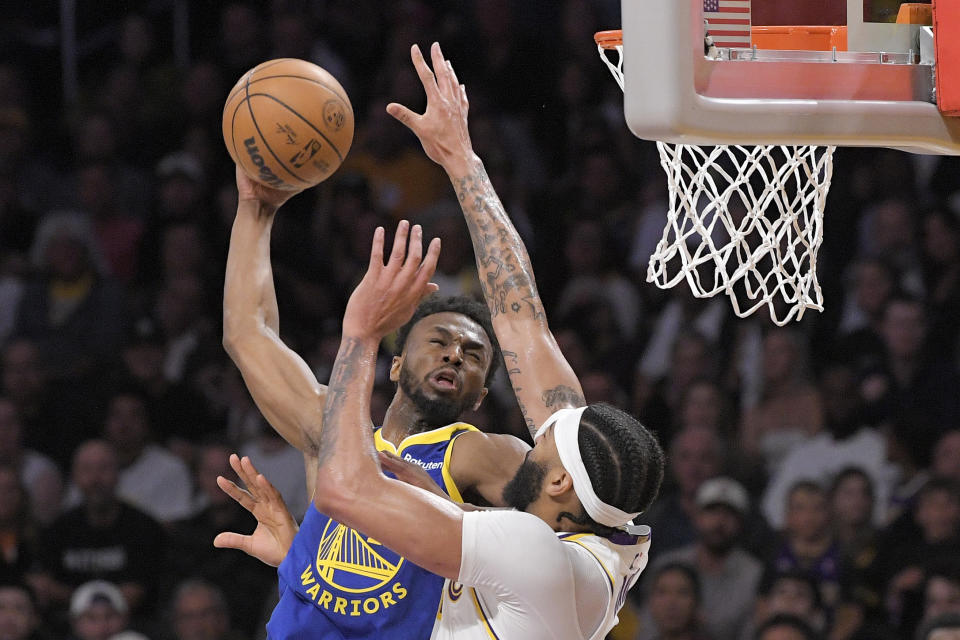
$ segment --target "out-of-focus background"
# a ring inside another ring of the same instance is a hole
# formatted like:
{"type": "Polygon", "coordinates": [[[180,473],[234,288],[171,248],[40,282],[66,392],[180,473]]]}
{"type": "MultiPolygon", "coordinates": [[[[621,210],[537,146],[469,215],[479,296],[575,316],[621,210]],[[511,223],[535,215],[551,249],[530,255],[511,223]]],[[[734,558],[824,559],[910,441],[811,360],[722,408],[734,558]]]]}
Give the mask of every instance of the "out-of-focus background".
{"type": "MultiPolygon", "coordinates": [[[[215,487],[232,451],[250,456],[301,516],[307,503],[301,455],[276,436],[255,408],[221,344],[221,295],[228,237],[236,205],[233,169],[222,142],[219,117],[227,92],[245,70],[272,57],[299,57],[322,65],[341,81],[354,103],[358,132],[346,163],[330,180],[292,200],[280,213],[273,234],[273,260],[283,337],[325,382],[337,349],[343,304],[364,268],[373,228],[408,217],[445,242],[437,276],[442,293],[480,295],[469,237],[447,177],[424,156],[415,138],[383,111],[390,100],[422,109],[422,89],[409,61],[409,46],[440,41],[469,92],[474,145],[529,249],[553,329],[589,400],[627,407],[657,433],[669,454],[668,479],[655,505],[642,517],[655,531],[651,564],[622,614],[615,638],[750,639],[773,616],[789,615],[829,638],[910,638],[920,623],[943,612],[960,612],[960,351],[960,161],[877,149],[838,149],[819,268],[827,308],[785,328],[773,327],[764,313],[737,320],[726,299],[695,300],[683,285],[666,292],[645,283],[646,263],[663,230],[667,187],[653,144],[635,139],[623,125],[622,94],[597,56],[592,32],[620,25],[619,4],[612,0],[398,0],[59,2],[50,0],[6,5],[0,29],[0,614],[12,637],[99,639],[129,629],[155,640],[260,638],[276,592],[275,571],[239,553],[211,547],[217,531],[252,531],[254,520],[215,487]]],[[[508,383],[500,377],[482,408],[468,419],[482,429],[527,437],[508,383]]],[[[395,390],[383,374],[374,394],[377,421],[395,390]]],[[[754,22],[777,21],[758,6],[754,22]]],[[[836,8],[821,2],[813,9],[822,17],[836,8]]]]}

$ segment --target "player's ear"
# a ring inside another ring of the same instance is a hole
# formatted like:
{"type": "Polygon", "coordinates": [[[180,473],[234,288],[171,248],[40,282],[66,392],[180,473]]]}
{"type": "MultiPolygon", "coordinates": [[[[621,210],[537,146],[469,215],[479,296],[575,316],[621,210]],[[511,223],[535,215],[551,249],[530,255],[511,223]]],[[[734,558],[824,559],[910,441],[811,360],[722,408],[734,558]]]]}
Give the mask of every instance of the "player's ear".
{"type": "Polygon", "coordinates": [[[400,371],[402,367],[403,360],[403,356],[401,355],[399,356],[393,356],[389,373],[389,378],[391,382],[398,382],[399,380],[400,371]]]}
{"type": "Polygon", "coordinates": [[[489,391],[488,387],[481,388],[481,390],[476,401],[472,407],[474,411],[478,410],[489,391]]]}
{"type": "Polygon", "coordinates": [[[548,495],[556,497],[561,496],[568,492],[573,490],[573,481],[570,475],[562,465],[558,464],[547,472],[547,482],[545,490],[548,495]]]}

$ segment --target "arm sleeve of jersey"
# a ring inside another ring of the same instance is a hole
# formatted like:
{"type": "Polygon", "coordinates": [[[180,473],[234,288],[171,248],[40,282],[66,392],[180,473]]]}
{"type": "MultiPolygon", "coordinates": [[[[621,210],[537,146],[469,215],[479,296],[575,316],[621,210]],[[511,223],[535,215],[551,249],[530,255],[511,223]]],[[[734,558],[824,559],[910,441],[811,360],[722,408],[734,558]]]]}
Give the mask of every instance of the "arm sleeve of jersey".
{"type": "Polygon", "coordinates": [[[459,582],[467,586],[490,589],[502,598],[514,599],[522,595],[524,600],[528,600],[536,594],[552,592],[551,599],[561,601],[560,589],[570,590],[571,604],[574,596],[573,573],[568,555],[553,530],[539,518],[530,514],[512,511],[480,511],[464,513],[462,529],[462,555],[459,582]]]}

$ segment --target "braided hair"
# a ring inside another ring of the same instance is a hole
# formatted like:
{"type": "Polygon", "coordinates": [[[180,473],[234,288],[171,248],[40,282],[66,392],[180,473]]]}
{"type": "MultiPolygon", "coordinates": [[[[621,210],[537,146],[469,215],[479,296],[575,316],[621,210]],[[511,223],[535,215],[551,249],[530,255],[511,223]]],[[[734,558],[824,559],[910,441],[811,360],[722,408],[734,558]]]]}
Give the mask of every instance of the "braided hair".
{"type": "MultiPolygon", "coordinates": [[[[656,437],[637,420],[625,412],[605,403],[588,405],[581,418],[578,439],[579,451],[594,491],[603,502],[629,513],[643,511],[648,508],[658,493],[664,475],[665,457],[656,437]]],[[[577,516],[563,511],[558,518],[567,518],[576,523],[585,526],[598,535],[611,535],[615,529],[596,522],[584,510],[577,516]]]]}

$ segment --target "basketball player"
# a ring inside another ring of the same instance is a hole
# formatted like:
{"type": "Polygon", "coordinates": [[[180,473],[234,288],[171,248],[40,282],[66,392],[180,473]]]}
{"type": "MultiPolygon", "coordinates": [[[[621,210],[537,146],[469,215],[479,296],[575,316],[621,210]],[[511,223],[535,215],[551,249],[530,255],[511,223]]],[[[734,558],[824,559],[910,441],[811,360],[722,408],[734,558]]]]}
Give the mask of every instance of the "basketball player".
{"type": "MultiPolygon", "coordinates": [[[[518,317],[503,327],[522,357],[510,355],[515,361],[538,364],[535,376],[514,371],[511,378],[529,424],[544,417],[535,446],[504,491],[505,500],[526,512],[465,512],[431,494],[383,476],[373,451],[374,437],[362,425],[368,421],[375,348],[392,323],[374,320],[384,307],[387,291],[416,292],[411,279],[419,276],[419,238],[415,238],[405,264],[395,245],[388,268],[382,266],[382,233],[375,242],[369,272],[352,297],[344,321],[344,334],[320,436],[317,504],[320,509],[405,555],[409,560],[449,578],[434,637],[580,637],[602,637],[613,625],[626,593],[646,563],[649,540],[626,534],[622,528],[654,498],[662,477],[663,457],[654,437],[627,414],[606,406],[569,408],[553,413],[551,403],[571,404],[581,397],[580,385],[547,328],[526,255],[518,239],[496,258],[524,265],[513,283],[496,283],[497,276],[508,280],[507,273],[493,274],[486,284],[489,295],[497,285],[504,295],[489,305],[498,313],[508,304],[518,317]],[[520,318],[521,301],[530,307],[529,319],[520,318]],[[340,438],[340,428],[352,433],[340,438]],[[558,537],[551,530],[568,532],[558,537]]],[[[435,44],[434,61],[447,102],[457,108],[451,142],[466,142],[466,101],[450,67],[435,44]]],[[[438,84],[415,47],[412,56],[429,95],[428,112],[419,117],[394,104],[390,109],[409,125],[415,117],[418,125],[437,118],[438,84]]],[[[500,219],[484,220],[470,229],[494,224],[501,237],[517,236],[504,213],[500,219]]],[[[502,208],[490,189],[486,205],[502,208]]],[[[474,236],[480,268],[486,262],[474,236]]],[[[434,131],[450,130],[443,122],[435,123],[434,131]]],[[[415,129],[429,152],[428,138],[415,129]]],[[[398,626],[391,634],[408,637],[398,626]]]]}
{"type": "MultiPolygon", "coordinates": [[[[456,299],[428,299],[398,336],[399,351],[389,375],[399,385],[376,437],[376,448],[415,462],[456,501],[466,493],[500,506],[504,487],[521,463],[528,446],[515,437],[482,433],[470,425],[456,422],[462,411],[480,405],[501,356],[484,306],[474,300],[456,299]]],[[[278,553],[280,599],[267,627],[272,638],[296,637],[373,639],[383,637],[381,629],[403,626],[406,637],[427,638],[433,625],[444,581],[371,539],[330,519],[311,504],[289,553],[278,553]],[[358,549],[351,557],[339,557],[338,550],[358,549]]],[[[237,169],[239,201],[229,247],[224,294],[224,346],[242,374],[254,401],[276,431],[305,455],[308,491],[313,495],[319,437],[328,390],[316,380],[306,363],[280,340],[278,313],[270,260],[270,233],[277,208],[294,193],[263,188],[237,169]]]]}

